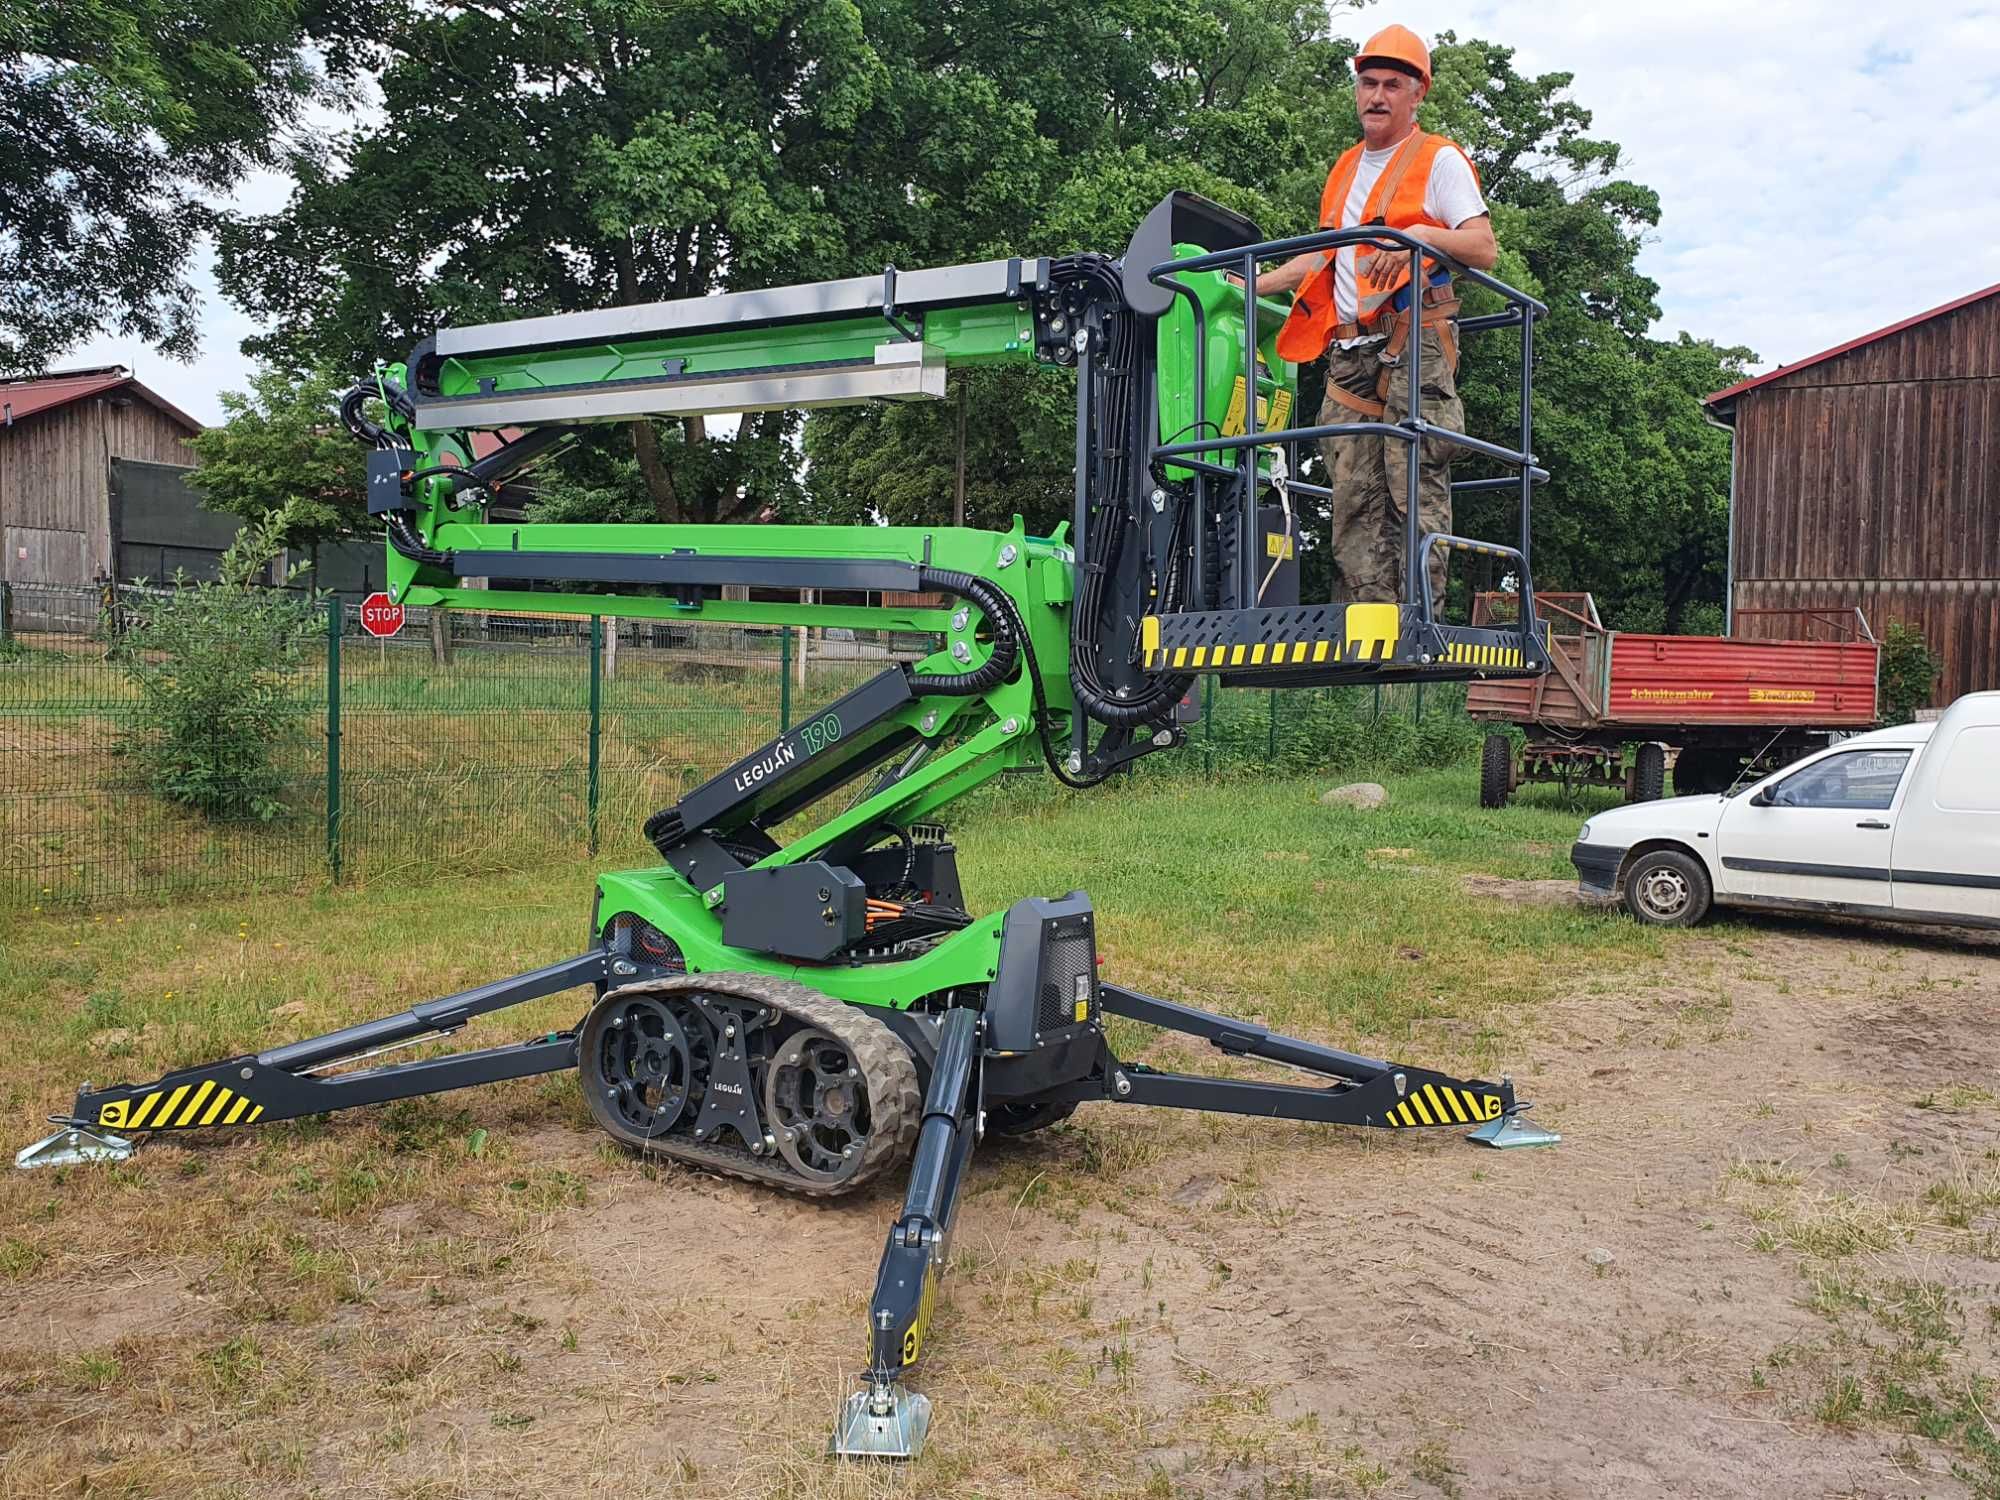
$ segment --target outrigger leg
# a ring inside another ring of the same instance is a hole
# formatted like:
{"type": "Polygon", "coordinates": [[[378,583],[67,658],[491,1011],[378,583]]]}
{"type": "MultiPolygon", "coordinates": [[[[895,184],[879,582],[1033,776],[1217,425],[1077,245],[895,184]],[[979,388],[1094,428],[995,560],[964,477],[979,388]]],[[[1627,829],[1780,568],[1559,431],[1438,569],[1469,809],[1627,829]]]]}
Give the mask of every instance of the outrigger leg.
{"type": "Polygon", "coordinates": [[[941,1026],[937,1059],[926,1096],[903,1212],[890,1232],[869,1311],[870,1359],[865,1388],[850,1395],[840,1410],[829,1449],[835,1456],[911,1459],[921,1451],[932,1409],[928,1397],[908,1390],[903,1381],[920,1359],[950,1243],[960,1187],[982,1127],[982,1013],[962,1007],[949,1013],[941,1026]]]}
{"type": "Polygon", "coordinates": [[[570,988],[612,981],[614,963],[638,973],[635,966],[599,951],[420,1005],[401,1013],[267,1051],[174,1072],[152,1083],[96,1089],[84,1083],[69,1115],[50,1117],[62,1129],[16,1154],[21,1168],[127,1158],[135,1148],[127,1132],[257,1124],[574,1068],[577,1058],[575,1032],[555,1033],[504,1046],[320,1076],[323,1070],[455,1032],[475,1017],[570,988]]]}
{"type": "Polygon", "coordinates": [[[1558,1144],[1560,1135],[1525,1122],[1511,1079],[1503,1076],[1499,1083],[1459,1079],[1428,1069],[1374,1059],[1277,1034],[1255,1023],[1209,1013],[1106,982],[1100,990],[1104,1012],[1204,1039],[1226,1054],[1274,1062],[1332,1078],[1323,1086],[1272,1083],[1163,1072],[1143,1065],[1120,1063],[1107,1052],[1108,1074],[1064,1089],[1064,1097],[1193,1109],[1390,1129],[1473,1125],[1466,1139],[1493,1147],[1558,1144]]]}

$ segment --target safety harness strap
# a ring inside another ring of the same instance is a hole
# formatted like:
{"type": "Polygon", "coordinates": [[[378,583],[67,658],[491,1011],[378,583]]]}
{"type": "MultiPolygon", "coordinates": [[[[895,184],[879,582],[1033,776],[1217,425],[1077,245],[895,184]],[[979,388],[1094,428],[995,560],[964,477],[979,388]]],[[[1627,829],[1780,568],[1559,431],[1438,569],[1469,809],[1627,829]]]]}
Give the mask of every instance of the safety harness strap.
{"type": "MultiPolygon", "coordinates": [[[[1329,377],[1326,387],[1326,395],[1338,404],[1371,420],[1383,418],[1393,369],[1398,366],[1409,339],[1412,319],[1407,309],[1395,316],[1386,342],[1378,356],[1381,366],[1377,381],[1377,399],[1371,400],[1346,389],[1329,377]]],[[[1459,309],[1459,302],[1448,288],[1426,289],[1423,299],[1424,309],[1419,326],[1435,329],[1449,368],[1455,373],[1458,361],[1458,350],[1453,321],[1459,309]]],[[[1353,338],[1356,325],[1343,325],[1336,330],[1336,338],[1353,338]]]]}

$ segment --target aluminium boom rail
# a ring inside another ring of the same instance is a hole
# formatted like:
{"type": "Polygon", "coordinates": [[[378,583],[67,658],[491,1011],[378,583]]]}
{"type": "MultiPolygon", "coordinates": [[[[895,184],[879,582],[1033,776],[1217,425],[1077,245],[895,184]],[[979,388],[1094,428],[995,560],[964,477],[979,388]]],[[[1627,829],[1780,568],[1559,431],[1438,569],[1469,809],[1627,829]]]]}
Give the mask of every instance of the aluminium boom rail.
{"type": "Polygon", "coordinates": [[[369,448],[368,503],[388,534],[390,594],[401,603],[783,626],[860,626],[926,633],[937,649],[915,666],[891,665],[648,819],[659,866],[601,874],[583,954],[326,1035],[129,1085],[83,1087],[55,1135],[20,1154],[24,1165],[126,1153],[132,1134],[241,1126],[574,1068],[598,1124],[628,1147],[813,1196],[841,1195],[908,1161],[908,1186],[870,1301],[868,1370],[838,1416],[834,1452],[909,1457],[922,1445],[931,1406],[905,1384],[919,1364],[970,1158],[986,1133],[1027,1134],[1098,1101],[1402,1130],[1464,1125],[1492,1144],[1541,1142],[1512,1086],[1347,1053],[1134,991],[1099,975],[1094,909],[1080,890],[978,916],[967,910],[942,809],[1003,770],[1043,766],[1068,786],[1099,786],[1136,759],[1182,746],[1181,704],[1198,678],[1269,687],[1536,675],[1547,668],[1529,564],[1532,339],[1540,304],[1486,275],[1458,268],[1494,305],[1459,326],[1519,336],[1519,446],[1495,444],[1428,423],[1413,368],[1410,409],[1372,422],[1287,426],[1297,375],[1272,346],[1286,309],[1256,294],[1257,261],[1363,240],[1408,254],[1419,285],[1423,248],[1393,229],[1335,230],[1274,242],[1220,206],[1176,192],[1146,216],[1122,257],[1021,258],[443,330],[347,394],[341,417],[369,448]],[[1014,361],[1075,372],[1073,513],[1051,538],[968,528],[499,524],[484,513],[498,487],[593,423],[941,396],[948,369],[1014,361]],[[1421,532],[1410,463],[1405,605],[1301,602],[1291,555],[1298,531],[1300,445],[1341,433],[1452,443],[1503,471],[1455,487],[1516,492],[1521,530],[1509,545],[1421,532]],[[1111,1016],[1167,1029],[1304,1075],[1284,1084],[1160,1071],[1116,1056],[1104,1033],[1111,1016]],[[1443,622],[1424,567],[1434,548],[1496,556],[1520,577],[1518,619],[1486,628],[1443,622]],[[484,1015],[571,988],[590,992],[575,1028],[509,1045],[376,1063],[378,1053],[451,1036],[484,1015]],[[725,598],[725,586],[861,594],[869,605],[725,598]],[[787,821],[845,790],[852,801],[800,833],[787,821]],[[474,453],[480,432],[508,436],[495,452],[474,453]]]}

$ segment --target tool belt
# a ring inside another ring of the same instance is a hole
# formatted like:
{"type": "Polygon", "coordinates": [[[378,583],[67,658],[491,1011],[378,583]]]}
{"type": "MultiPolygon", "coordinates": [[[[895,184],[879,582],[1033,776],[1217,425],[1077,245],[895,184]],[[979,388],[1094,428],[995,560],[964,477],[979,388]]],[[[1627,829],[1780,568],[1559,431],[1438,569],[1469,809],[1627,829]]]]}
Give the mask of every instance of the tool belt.
{"type": "MultiPolygon", "coordinates": [[[[1383,418],[1393,370],[1402,363],[1402,356],[1411,335],[1412,315],[1407,305],[1396,312],[1386,340],[1378,356],[1381,366],[1373,401],[1344,388],[1329,375],[1325,388],[1328,398],[1370,420],[1383,418]]],[[[1420,327],[1435,330],[1449,367],[1455,375],[1458,353],[1453,324],[1460,304],[1451,286],[1434,286],[1423,289],[1420,327]]],[[[1335,326],[1332,339],[1342,343],[1375,331],[1372,326],[1355,323],[1335,326]]]]}

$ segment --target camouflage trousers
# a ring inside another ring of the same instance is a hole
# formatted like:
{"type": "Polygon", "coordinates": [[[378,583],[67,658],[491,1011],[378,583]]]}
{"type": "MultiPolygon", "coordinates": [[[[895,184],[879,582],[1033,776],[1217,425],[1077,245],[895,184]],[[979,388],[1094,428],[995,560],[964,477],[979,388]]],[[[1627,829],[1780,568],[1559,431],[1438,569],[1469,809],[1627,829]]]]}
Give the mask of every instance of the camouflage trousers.
{"type": "MultiPolygon", "coordinates": [[[[1412,445],[1387,436],[1359,436],[1321,439],[1320,448],[1330,476],[1335,599],[1342,602],[1401,602],[1404,581],[1407,469],[1412,445]]],[[[1455,361],[1448,363],[1436,330],[1427,327],[1422,334],[1423,416],[1426,421],[1463,432],[1463,409],[1455,387],[1455,361]]],[[[1453,446],[1434,440],[1422,444],[1418,478],[1420,531],[1450,532],[1452,520],[1450,468],[1453,446]]],[[[1371,400],[1376,398],[1382,343],[1347,349],[1332,346],[1326,356],[1328,382],[1371,400]]],[[[1404,361],[1391,368],[1386,420],[1401,420],[1408,414],[1409,370],[1406,350],[1404,361]]],[[[1434,550],[1428,573],[1434,605],[1442,611],[1447,563],[1445,552],[1434,550]]],[[[1363,419],[1329,396],[1324,401],[1317,421],[1322,425],[1363,419]]]]}

